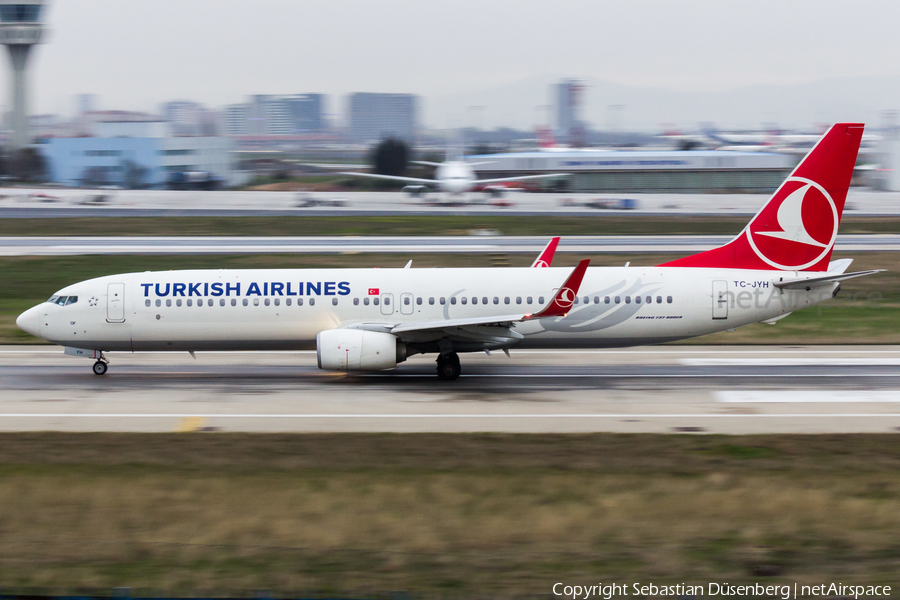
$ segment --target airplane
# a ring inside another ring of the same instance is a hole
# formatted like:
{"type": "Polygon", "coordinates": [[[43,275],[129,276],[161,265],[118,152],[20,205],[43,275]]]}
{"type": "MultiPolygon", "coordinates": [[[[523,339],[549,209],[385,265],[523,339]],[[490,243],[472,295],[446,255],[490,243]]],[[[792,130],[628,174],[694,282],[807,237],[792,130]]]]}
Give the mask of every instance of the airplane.
{"type": "Polygon", "coordinates": [[[478,179],[473,167],[490,163],[490,161],[473,163],[463,160],[448,160],[440,163],[425,161],[410,161],[413,163],[437,168],[434,179],[408,177],[359,172],[340,172],[344,175],[408,183],[402,190],[416,197],[434,189],[451,195],[459,195],[474,191],[483,191],[495,197],[500,197],[506,188],[504,183],[563,177],[570,175],[566,173],[542,174],[486,179],[478,179]]]}
{"type": "Polygon", "coordinates": [[[461,376],[460,353],[531,348],[604,348],[654,344],[696,337],[759,322],[774,323],[795,311],[833,298],[843,281],[880,271],[846,272],[853,259],[830,261],[864,125],[840,122],[829,129],[741,232],[726,245],[656,266],[592,267],[586,259],[573,268],[529,268],[199,270],[134,273],[107,276],[74,283],[18,316],[17,325],[28,333],[65,347],[65,354],[94,358],[93,373],[103,376],[108,370],[107,352],[259,350],[316,350],[319,368],[347,372],[390,370],[414,354],[437,354],[437,375],[449,381],[461,376]]]}

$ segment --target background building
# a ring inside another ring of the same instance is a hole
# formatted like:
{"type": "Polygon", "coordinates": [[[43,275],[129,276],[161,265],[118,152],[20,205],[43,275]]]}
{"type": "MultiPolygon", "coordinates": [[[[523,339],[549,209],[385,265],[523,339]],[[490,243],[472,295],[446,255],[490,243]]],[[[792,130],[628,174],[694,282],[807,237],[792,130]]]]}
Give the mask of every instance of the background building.
{"type": "MultiPolygon", "coordinates": [[[[487,163],[477,168],[479,175],[484,178],[550,173],[572,173],[565,181],[565,189],[575,192],[692,192],[701,191],[764,192],[774,190],[789,173],[795,161],[788,155],[755,152],[709,151],[638,151],[571,150],[554,152],[526,152],[475,156],[470,159],[487,163]]],[[[555,180],[548,180],[540,185],[553,186],[555,180]]]]}
{"type": "Polygon", "coordinates": [[[586,140],[586,126],[581,116],[582,96],[586,86],[575,80],[565,80],[555,86],[556,130],[556,138],[561,144],[577,146],[585,145],[586,140]]]}
{"type": "Polygon", "coordinates": [[[56,183],[72,186],[111,186],[131,188],[189,187],[213,187],[234,185],[240,182],[232,163],[233,143],[229,138],[201,136],[172,136],[170,126],[164,120],[141,114],[110,111],[93,114],[91,137],[52,138],[41,147],[47,160],[50,180],[56,183]]]}
{"type": "Polygon", "coordinates": [[[348,111],[348,135],[351,141],[357,143],[371,143],[390,137],[398,138],[410,144],[415,143],[417,127],[417,112],[418,98],[413,94],[355,93],[350,96],[348,111]]]}

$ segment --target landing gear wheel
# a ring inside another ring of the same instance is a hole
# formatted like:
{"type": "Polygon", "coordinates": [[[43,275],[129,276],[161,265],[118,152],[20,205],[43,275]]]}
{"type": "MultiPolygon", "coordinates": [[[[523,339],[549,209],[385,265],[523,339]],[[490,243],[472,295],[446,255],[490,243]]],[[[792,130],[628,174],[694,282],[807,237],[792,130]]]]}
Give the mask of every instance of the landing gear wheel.
{"type": "Polygon", "coordinates": [[[459,358],[456,353],[452,353],[445,355],[440,355],[437,360],[437,369],[438,375],[441,380],[450,381],[455,380],[460,376],[461,368],[459,358]]]}
{"type": "Polygon", "coordinates": [[[105,375],[108,369],[108,363],[99,360],[93,364],[93,370],[94,374],[100,376],[105,375]]]}

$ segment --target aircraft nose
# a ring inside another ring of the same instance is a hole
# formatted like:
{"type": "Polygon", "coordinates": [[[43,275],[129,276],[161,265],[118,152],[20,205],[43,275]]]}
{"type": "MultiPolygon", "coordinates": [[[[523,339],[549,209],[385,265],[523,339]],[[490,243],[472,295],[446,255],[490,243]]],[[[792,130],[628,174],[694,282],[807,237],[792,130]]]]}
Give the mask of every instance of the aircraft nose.
{"type": "Polygon", "coordinates": [[[20,314],[16,321],[17,326],[22,330],[36,337],[40,337],[40,308],[35,306],[20,314]]]}

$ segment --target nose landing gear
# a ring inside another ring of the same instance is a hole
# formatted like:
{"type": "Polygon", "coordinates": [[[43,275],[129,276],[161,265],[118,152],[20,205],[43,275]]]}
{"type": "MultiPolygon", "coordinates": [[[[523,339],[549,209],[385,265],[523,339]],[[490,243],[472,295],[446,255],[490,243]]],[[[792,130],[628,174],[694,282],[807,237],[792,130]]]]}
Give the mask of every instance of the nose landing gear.
{"type": "Polygon", "coordinates": [[[94,374],[99,376],[106,375],[108,368],[108,361],[101,353],[100,357],[94,364],[92,368],[94,374]]]}
{"type": "Polygon", "coordinates": [[[451,353],[439,355],[437,361],[437,370],[438,376],[441,380],[450,381],[455,380],[460,376],[461,368],[458,355],[454,352],[449,352],[451,353]]]}

